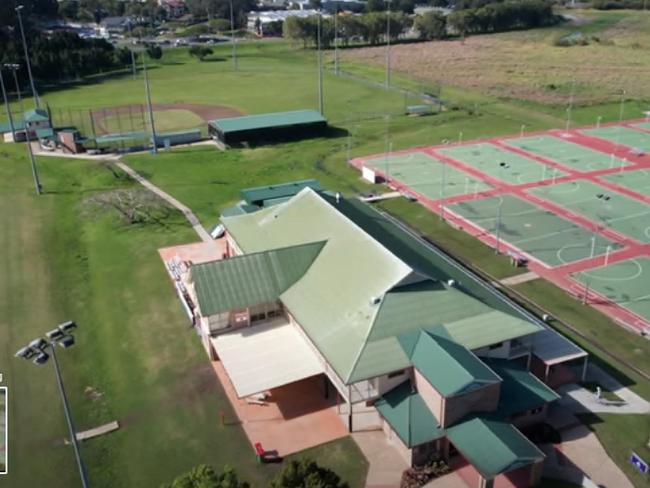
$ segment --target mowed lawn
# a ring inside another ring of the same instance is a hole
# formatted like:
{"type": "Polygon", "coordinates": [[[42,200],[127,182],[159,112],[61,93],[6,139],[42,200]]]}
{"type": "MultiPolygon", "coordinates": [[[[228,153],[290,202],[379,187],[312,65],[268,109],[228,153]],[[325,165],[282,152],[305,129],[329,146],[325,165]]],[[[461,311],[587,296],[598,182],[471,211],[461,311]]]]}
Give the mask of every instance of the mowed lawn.
{"type": "MultiPolygon", "coordinates": [[[[41,368],[12,356],[17,349],[65,319],[75,319],[79,324],[76,347],[59,353],[66,385],[79,431],[117,419],[121,425],[120,431],[81,444],[93,487],[156,487],[199,463],[210,463],[219,469],[229,463],[255,486],[264,486],[280,467],[257,465],[252,449],[236,420],[194,332],[189,327],[156,252],[158,247],[197,240],[183,218],[175,212],[156,225],[125,225],[113,215],[87,215],[89,208],[85,199],[94,194],[132,185],[97,163],[49,158],[38,160],[45,192],[40,198],[33,195],[23,146],[0,145],[0,224],[8,231],[0,234],[3,252],[0,286],[0,345],[4,359],[2,369],[10,394],[10,474],[2,480],[10,486],[68,488],[78,484],[72,449],[62,444],[67,433],[51,363],[41,368]],[[220,426],[219,411],[226,411],[227,426],[220,426]]],[[[312,455],[336,470],[355,487],[362,487],[367,463],[350,438],[312,451],[312,455]]]]}

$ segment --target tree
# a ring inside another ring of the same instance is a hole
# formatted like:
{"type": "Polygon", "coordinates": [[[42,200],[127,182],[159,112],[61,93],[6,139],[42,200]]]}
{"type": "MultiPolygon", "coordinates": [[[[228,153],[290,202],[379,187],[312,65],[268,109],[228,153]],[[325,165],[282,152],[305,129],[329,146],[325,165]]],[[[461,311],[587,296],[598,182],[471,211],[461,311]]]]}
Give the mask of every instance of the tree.
{"type": "Polygon", "coordinates": [[[213,54],[213,50],[206,46],[194,45],[190,47],[189,52],[190,56],[198,58],[200,61],[204,61],[205,58],[213,54]]]}
{"type": "Polygon", "coordinates": [[[420,38],[425,40],[442,39],[446,37],[446,18],[442,13],[434,11],[429,11],[415,17],[414,26],[418,32],[420,38]]]}
{"type": "Polygon", "coordinates": [[[249,484],[239,480],[235,471],[226,466],[222,474],[218,474],[211,466],[205,465],[201,465],[194,468],[187,473],[178,477],[170,484],[164,484],[160,488],[249,488],[249,484]]]}
{"type": "Polygon", "coordinates": [[[156,60],[161,59],[163,55],[163,51],[161,47],[155,44],[148,44],[146,48],[147,53],[150,58],[156,60]]]}
{"type": "Polygon", "coordinates": [[[225,19],[220,18],[218,19],[214,19],[208,22],[209,27],[212,32],[221,34],[222,33],[228,32],[231,30],[231,26],[230,21],[225,19]]]}
{"type": "Polygon", "coordinates": [[[338,475],[330,469],[318,466],[315,462],[309,459],[303,459],[301,460],[292,460],[286,465],[270,483],[269,488],[348,488],[348,484],[342,481],[338,475]]]}

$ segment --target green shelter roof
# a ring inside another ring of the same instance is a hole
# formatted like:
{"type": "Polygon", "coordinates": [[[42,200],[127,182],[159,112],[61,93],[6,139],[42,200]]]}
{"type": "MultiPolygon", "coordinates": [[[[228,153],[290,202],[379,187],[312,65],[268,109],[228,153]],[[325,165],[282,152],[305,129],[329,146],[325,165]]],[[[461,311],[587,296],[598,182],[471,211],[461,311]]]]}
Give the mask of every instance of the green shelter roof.
{"type": "Polygon", "coordinates": [[[524,368],[511,361],[493,359],[485,361],[502,379],[500,398],[497,411],[498,415],[508,418],[513,415],[540,407],[559,398],[559,395],[524,368]]]}
{"type": "Polygon", "coordinates": [[[191,267],[191,275],[193,279],[201,313],[205,316],[258,304],[276,301],[284,291],[302,277],[323,247],[323,241],[244,255],[232,258],[195,265],[191,267]]]}
{"type": "Polygon", "coordinates": [[[411,361],[413,365],[440,394],[446,397],[454,395],[466,393],[490,384],[499,383],[502,379],[496,374],[468,349],[447,339],[439,337],[427,331],[420,331],[414,345],[409,344],[411,351],[411,361]]]}
{"type": "MultiPolygon", "coordinates": [[[[0,123],[0,133],[4,134],[5,133],[9,133],[12,131],[11,126],[12,125],[8,122],[4,123],[0,123]]],[[[25,128],[25,122],[21,120],[13,120],[13,126],[15,131],[22,130],[25,128]]]]}
{"type": "Polygon", "coordinates": [[[222,222],[244,253],[252,253],[313,242],[327,241],[321,252],[301,278],[281,294],[280,298],[311,340],[346,384],[388,373],[411,365],[410,359],[397,338],[402,334],[421,329],[431,329],[439,336],[456,342],[470,350],[539,331],[540,326],[494,309],[461,290],[433,280],[414,270],[338,210],[337,204],[309,188],[305,188],[287,202],[246,215],[222,218],[222,222]]]}
{"type": "Polygon", "coordinates": [[[312,110],[300,110],[296,111],[269,113],[211,120],[209,123],[224,133],[262,129],[267,129],[291,126],[296,125],[326,122],[326,120],[318,111],[312,110]]]}
{"type": "Polygon", "coordinates": [[[410,382],[406,381],[382,396],[374,405],[382,416],[407,446],[412,447],[444,437],[445,429],[438,427],[439,423],[420,395],[412,390],[410,382]]]}
{"type": "Polygon", "coordinates": [[[493,478],[498,474],[517,469],[544,459],[544,454],[514,427],[510,423],[478,417],[474,417],[466,421],[446,429],[448,437],[461,454],[488,480],[493,478]]]}
{"type": "Polygon", "coordinates": [[[37,109],[33,109],[29,110],[24,113],[24,120],[29,123],[34,122],[49,121],[49,116],[47,111],[38,107],[37,109]]]}
{"type": "MultiPolygon", "coordinates": [[[[240,192],[242,198],[246,203],[254,205],[260,205],[266,201],[270,201],[278,199],[285,199],[288,197],[292,197],[306,187],[311,188],[316,191],[321,191],[322,188],[318,180],[312,179],[289,182],[280,184],[263,186],[251,188],[243,189],[240,192]]],[[[265,204],[262,206],[270,206],[265,204]]]]}

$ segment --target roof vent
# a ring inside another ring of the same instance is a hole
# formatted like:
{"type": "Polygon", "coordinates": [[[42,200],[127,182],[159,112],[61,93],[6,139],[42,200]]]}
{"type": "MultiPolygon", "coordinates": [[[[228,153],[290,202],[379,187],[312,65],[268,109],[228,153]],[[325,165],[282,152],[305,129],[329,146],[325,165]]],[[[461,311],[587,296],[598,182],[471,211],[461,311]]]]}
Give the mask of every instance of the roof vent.
{"type": "Polygon", "coordinates": [[[447,281],[447,285],[450,287],[452,287],[456,285],[456,281],[454,279],[450,279],[447,281]]]}
{"type": "Polygon", "coordinates": [[[371,305],[376,305],[380,303],[381,302],[381,298],[379,297],[372,297],[370,301],[371,303],[371,305]]]}

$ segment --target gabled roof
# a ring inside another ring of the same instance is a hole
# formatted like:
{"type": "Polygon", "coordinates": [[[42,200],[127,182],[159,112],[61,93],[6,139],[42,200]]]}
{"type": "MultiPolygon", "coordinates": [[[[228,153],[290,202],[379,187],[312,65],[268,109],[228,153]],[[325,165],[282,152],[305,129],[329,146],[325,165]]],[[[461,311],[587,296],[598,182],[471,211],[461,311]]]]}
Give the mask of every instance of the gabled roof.
{"type": "Polygon", "coordinates": [[[496,420],[492,420],[481,417],[475,417],[447,429],[448,437],[461,454],[488,480],[499,474],[519,468],[544,459],[544,454],[515,428],[511,424],[496,420]]]}
{"type": "Polygon", "coordinates": [[[406,381],[381,397],[374,405],[382,416],[402,440],[407,447],[413,447],[445,436],[445,430],[439,426],[439,422],[428,408],[420,395],[412,390],[410,382],[406,381]]]}
{"type": "Polygon", "coordinates": [[[311,340],[346,384],[381,375],[409,366],[410,359],[396,338],[401,334],[426,328],[434,328],[437,335],[454,341],[469,349],[473,349],[539,331],[540,326],[494,309],[464,292],[431,279],[412,268],[340,212],[335,203],[330,203],[321,195],[306,187],[287,202],[246,215],[222,218],[222,222],[244,253],[251,253],[317,241],[326,241],[321,252],[301,278],[279,297],[311,340]]]}
{"type": "Polygon", "coordinates": [[[226,311],[278,300],[281,294],[303,276],[323,247],[323,242],[307,244],[254,253],[223,260],[194,265],[190,268],[196,291],[199,307],[203,315],[207,316],[226,311]]]}
{"type": "Polygon", "coordinates": [[[406,343],[411,352],[411,363],[430,384],[442,395],[446,397],[466,393],[488,385],[501,382],[501,378],[465,347],[426,331],[420,331],[414,344],[410,340],[406,343]]]}
{"type": "Polygon", "coordinates": [[[323,190],[318,180],[312,179],[307,180],[303,180],[284,183],[244,189],[240,191],[241,198],[247,203],[253,205],[260,205],[265,201],[269,201],[281,198],[285,198],[294,196],[305,187],[309,187],[317,191],[323,190]]]}
{"type": "Polygon", "coordinates": [[[24,121],[28,123],[45,121],[49,121],[48,111],[38,108],[29,110],[24,113],[24,121]]]}
{"type": "Polygon", "coordinates": [[[507,419],[513,415],[537,408],[558,399],[559,395],[532,374],[522,367],[511,361],[493,359],[485,361],[502,379],[500,396],[497,414],[507,419]]]}

